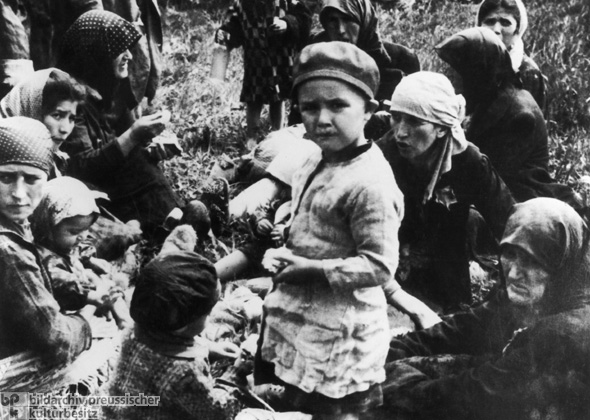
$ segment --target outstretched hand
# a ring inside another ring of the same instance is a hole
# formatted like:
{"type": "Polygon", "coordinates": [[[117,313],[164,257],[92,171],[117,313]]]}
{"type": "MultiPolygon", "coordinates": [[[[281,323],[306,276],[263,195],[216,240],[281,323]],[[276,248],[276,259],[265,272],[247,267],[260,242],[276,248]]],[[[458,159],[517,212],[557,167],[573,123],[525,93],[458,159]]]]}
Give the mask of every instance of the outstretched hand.
{"type": "Polygon", "coordinates": [[[137,144],[146,144],[165,129],[166,125],[170,119],[170,113],[167,111],[162,111],[151,115],[143,116],[134,122],[130,129],[131,131],[130,135],[133,141],[137,144]]]}

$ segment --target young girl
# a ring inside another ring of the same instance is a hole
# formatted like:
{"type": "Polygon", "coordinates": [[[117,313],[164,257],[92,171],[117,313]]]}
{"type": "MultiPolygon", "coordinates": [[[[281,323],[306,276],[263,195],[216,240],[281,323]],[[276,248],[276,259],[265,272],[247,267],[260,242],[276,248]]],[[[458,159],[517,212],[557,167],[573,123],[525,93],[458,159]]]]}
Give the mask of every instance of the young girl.
{"type": "Polygon", "coordinates": [[[244,76],[240,101],[245,102],[247,107],[247,147],[252,150],[257,142],[262,104],[270,104],[269,113],[273,130],[278,130],[283,126],[284,114],[284,101],[290,94],[292,82],[292,68],[295,54],[307,41],[311,26],[311,12],[303,2],[295,0],[235,0],[228,12],[228,21],[217,31],[215,39],[217,43],[226,45],[230,48],[244,46],[244,76]]]}
{"type": "Polygon", "coordinates": [[[126,327],[130,322],[127,306],[122,297],[122,289],[107,276],[109,270],[107,261],[87,257],[83,263],[79,254],[79,247],[85,239],[90,227],[97,219],[99,210],[95,202],[95,194],[86,187],[82,182],[70,177],[59,177],[48,182],[39,206],[35,210],[31,218],[31,227],[42,261],[50,276],[53,293],[63,311],[78,311],[88,304],[101,308],[110,309],[120,329],[126,327]]]}
{"type": "Polygon", "coordinates": [[[403,198],[387,162],[378,148],[365,139],[362,129],[377,105],[374,96],[379,84],[379,71],[374,60],[356,46],[341,42],[312,44],[303,50],[294,69],[294,84],[306,130],[311,139],[320,147],[294,176],[292,215],[286,246],[265,257],[280,269],[273,279],[274,287],[264,302],[265,318],[256,373],[257,382],[278,379],[285,387],[285,399],[291,403],[293,409],[311,413],[323,419],[343,418],[354,419],[361,412],[381,403],[381,384],[385,377],[384,365],[390,337],[384,289],[398,305],[408,312],[424,308],[423,304],[404,293],[393,279],[398,259],[397,233],[403,214],[403,198]]]}

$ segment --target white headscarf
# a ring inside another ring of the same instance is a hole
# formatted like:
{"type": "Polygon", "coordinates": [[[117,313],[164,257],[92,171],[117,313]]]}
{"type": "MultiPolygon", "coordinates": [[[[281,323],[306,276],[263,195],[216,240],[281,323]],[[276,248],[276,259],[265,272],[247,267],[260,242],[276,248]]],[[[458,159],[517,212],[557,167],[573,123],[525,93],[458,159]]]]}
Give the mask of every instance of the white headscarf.
{"type": "Polygon", "coordinates": [[[425,192],[423,203],[427,202],[432,196],[436,184],[442,175],[451,170],[452,166],[451,160],[453,156],[466,150],[468,144],[461,124],[465,116],[465,98],[461,95],[456,95],[453,87],[448,78],[441,74],[432,72],[420,71],[409,75],[403,78],[392,95],[390,111],[399,112],[410,115],[429,122],[450,128],[450,135],[443,140],[445,144],[441,146],[441,153],[435,165],[433,176],[425,192]]]}

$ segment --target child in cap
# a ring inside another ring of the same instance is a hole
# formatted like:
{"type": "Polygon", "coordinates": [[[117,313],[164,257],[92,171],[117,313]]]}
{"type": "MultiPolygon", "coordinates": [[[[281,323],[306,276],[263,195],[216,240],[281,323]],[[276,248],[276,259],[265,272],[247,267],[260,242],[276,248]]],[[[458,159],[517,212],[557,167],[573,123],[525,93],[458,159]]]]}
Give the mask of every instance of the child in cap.
{"type": "Polygon", "coordinates": [[[257,382],[277,381],[285,386],[285,400],[291,403],[290,409],[311,413],[323,419],[344,418],[351,419],[382,402],[381,383],[385,378],[384,366],[390,338],[385,293],[393,303],[408,313],[427,312],[426,306],[403,291],[394,279],[398,258],[398,230],[403,214],[403,197],[396,183],[389,165],[378,148],[364,139],[363,128],[377,105],[374,95],[379,83],[379,71],[373,59],[354,45],[341,42],[316,43],[303,49],[294,70],[294,86],[307,134],[319,147],[294,176],[292,215],[286,247],[266,252],[266,264],[277,268],[273,289],[264,300],[265,317],[255,374],[257,382]]]}
{"type": "MultiPolygon", "coordinates": [[[[113,380],[108,391],[110,395],[141,394],[160,397],[158,406],[111,406],[103,408],[108,419],[233,419],[241,407],[238,401],[227,388],[215,382],[211,375],[208,357],[208,348],[195,340],[195,336],[201,333],[205,326],[207,318],[220,295],[220,285],[214,267],[209,261],[192,251],[174,251],[160,254],[144,267],[138,276],[131,303],[131,316],[135,322],[135,326],[124,340],[113,380]]],[[[230,376],[235,375],[234,381],[245,381],[246,373],[237,368],[230,370],[230,376]]]]}
{"type": "Polygon", "coordinates": [[[43,264],[50,276],[53,293],[62,311],[78,311],[88,304],[100,308],[105,309],[113,314],[118,326],[122,329],[129,325],[131,321],[126,303],[123,298],[123,285],[117,285],[111,277],[114,273],[108,262],[91,257],[87,250],[85,258],[80,256],[80,249],[86,239],[89,229],[99,216],[99,210],[95,202],[96,193],[87,188],[85,184],[75,178],[67,177],[58,177],[48,182],[40,202],[31,217],[31,229],[43,264]]]}

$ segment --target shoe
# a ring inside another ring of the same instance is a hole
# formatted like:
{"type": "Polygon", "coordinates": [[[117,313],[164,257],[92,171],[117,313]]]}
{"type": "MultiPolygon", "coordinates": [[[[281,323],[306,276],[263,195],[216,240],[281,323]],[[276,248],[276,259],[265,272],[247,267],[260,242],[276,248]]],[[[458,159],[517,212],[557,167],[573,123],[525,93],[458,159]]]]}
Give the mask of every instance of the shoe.
{"type": "Polygon", "coordinates": [[[226,179],[219,177],[213,177],[202,189],[200,200],[208,209],[211,222],[211,229],[216,236],[220,236],[229,221],[229,184],[226,179]]]}

